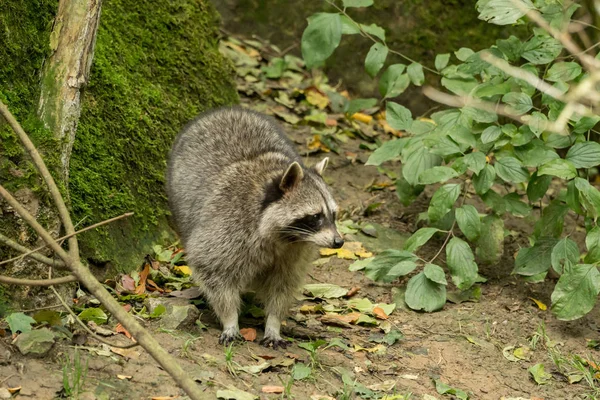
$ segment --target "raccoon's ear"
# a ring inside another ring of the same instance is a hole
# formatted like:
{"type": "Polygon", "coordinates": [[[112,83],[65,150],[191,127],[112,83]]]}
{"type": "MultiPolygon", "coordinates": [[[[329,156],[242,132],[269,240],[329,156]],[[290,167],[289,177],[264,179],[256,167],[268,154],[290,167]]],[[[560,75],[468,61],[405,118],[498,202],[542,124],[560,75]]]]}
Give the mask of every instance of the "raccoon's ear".
{"type": "Polygon", "coordinates": [[[284,174],[280,182],[279,187],[283,192],[288,191],[292,189],[303,179],[304,175],[302,168],[298,162],[293,162],[288,168],[284,174]]]}
{"type": "Polygon", "coordinates": [[[328,164],[329,160],[329,157],[325,157],[323,160],[318,163],[313,167],[315,171],[316,171],[318,175],[322,176],[323,172],[326,168],[328,164]]]}

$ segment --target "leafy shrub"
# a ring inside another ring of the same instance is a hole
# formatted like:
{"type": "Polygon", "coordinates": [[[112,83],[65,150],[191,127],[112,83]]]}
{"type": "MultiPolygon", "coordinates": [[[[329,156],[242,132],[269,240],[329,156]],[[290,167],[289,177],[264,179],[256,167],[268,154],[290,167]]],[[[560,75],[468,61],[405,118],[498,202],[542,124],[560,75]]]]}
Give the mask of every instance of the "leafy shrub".
{"type": "MultiPolygon", "coordinates": [[[[342,0],[341,4],[328,0],[339,12],[314,14],[302,36],[302,54],[308,67],[318,67],[336,50],[343,35],[359,35],[374,42],[365,58],[365,70],[372,77],[377,77],[387,122],[392,128],[406,132],[402,137],[385,142],[370,155],[367,165],[378,165],[391,160],[401,160],[402,176],[396,183],[398,197],[405,205],[413,201],[426,185],[441,184],[432,197],[427,212],[420,215],[429,225],[416,231],[406,242],[403,249],[390,249],[361,265],[373,280],[391,281],[420,269],[408,282],[405,297],[408,307],[429,312],[441,309],[446,301],[446,282],[444,269],[434,263],[442,251],[446,252],[446,266],[455,287],[464,291],[485,280],[478,272],[475,254],[481,262],[497,262],[502,254],[505,233],[502,217],[507,213],[519,217],[530,216],[535,202],[540,204],[540,216],[529,239],[531,246],[518,251],[513,272],[532,282],[543,281],[551,268],[559,277],[552,296],[552,310],[559,319],[570,320],[580,318],[592,309],[600,292],[600,227],[596,224],[600,213],[600,192],[588,180],[600,162],[600,144],[589,139],[600,117],[592,112],[600,97],[596,84],[600,79],[600,62],[582,51],[565,33],[578,4],[548,0],[479,0],[476,6],[482,20],[499,25],[530,24],[532,35],[526,40],[511,36],[480,52],[462,47],[452,54],[438,54],[433,68],[428,68],[387,47],[384,29],[374,24],[366,25],[355,21],[346,12],[346,8],[371,6],[374,0],[342,0]],[[420,86],[425,82],[424,70],[428,70],[451,95],[428,88],[427,95],[454,107],[433,113],[429,118],[415,118],[407,108],[391,100],[405,91],[410,84],[420,86]],[[570,212],[585,220],[587,254],[582,256],[576,243],[563,232],[565,218],[570,212]],[[432,260],[423,260],[417,251],[435,235],[445,235],[444,245],[432,260]],[[463,204],[470,189],[491,209],[488,215],[482,215],[472,205],[463,204]],[[407,60],[408,64],[385,65],[390,52],[407,60]],[[559,193],[549,197],[548,188],[552,182],[562,185],[559,193]]],[[[356,99],[345,103],[345,111],[351,113],[373,106],[372,99],[356,99]]]]}

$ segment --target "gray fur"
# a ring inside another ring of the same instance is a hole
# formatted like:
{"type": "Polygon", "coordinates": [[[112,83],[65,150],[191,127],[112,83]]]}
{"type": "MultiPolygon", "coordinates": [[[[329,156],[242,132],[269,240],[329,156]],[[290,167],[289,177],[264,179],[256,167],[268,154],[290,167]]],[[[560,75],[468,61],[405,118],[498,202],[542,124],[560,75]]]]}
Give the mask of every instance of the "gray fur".
{"type": "Polygon", "coordinates": [[[240,307],[240,293],[254,289],[263,303],[267,314],[264,345],[286,345],[279,334],[280,320],[285,317],[296,290],[300,287],[315,246],[330,247],[343,243],[335,227],[335,214],[337,206],[320,175],[327,164],[326,160],[311,168],[304,167],[301,159],[284,133],[272,119],[257,113],[239,108],[221,108],[202,115],[185,127],[176,139],[170,155],[167,176],[167,189],[170,207],[195,277],[202,285],[204,294],[223,325],[223,331],[220,340],[226,343],[238,337],[238,315],[240,307]],[[323,212],[318,231],[308,232],[293,225],[300,219],[323,212]]]}

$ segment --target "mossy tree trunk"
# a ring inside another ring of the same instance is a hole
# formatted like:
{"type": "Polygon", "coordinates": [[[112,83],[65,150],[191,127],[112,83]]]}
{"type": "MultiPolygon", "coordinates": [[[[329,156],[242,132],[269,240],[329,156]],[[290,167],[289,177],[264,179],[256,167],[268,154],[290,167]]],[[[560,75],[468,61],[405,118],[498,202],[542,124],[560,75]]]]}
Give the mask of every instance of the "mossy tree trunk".
{"type": "Polygon", "coordinates": [[[58,10],[50,37],[50,48],[52,53],[46,61],[43,73],[38,113],[47,128],[51,130],[60,143],[61,178],[66,184],[69,174],[69,163],[81,110],[81,91],[88,82],[93,58],[97,32],[101,11],[102,0],[60,0],[58,10]]]}

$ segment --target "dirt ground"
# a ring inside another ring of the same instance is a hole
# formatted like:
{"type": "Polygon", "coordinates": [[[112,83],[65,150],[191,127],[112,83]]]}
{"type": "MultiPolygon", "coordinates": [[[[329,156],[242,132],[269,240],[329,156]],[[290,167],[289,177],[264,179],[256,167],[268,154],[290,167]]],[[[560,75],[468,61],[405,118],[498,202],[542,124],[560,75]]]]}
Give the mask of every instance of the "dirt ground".
{"type": "MultiPolygon", "coordinates": [[[[354,345],[371,348],[375,345],[369,338],[382,333],[381,328],[353,325],[347,328],[332,328],[319,321],[319,315],[299,313],[301,305],[315,305],[320,301],[308,300],[298,301],[286,322],[284,333],[295,341],[287,350],[266,349],[254,342],[235,345],[232,361],[243,367],[268,362],[268,368],[254,374],[238,371],[236,377],[228,371],[225,349],[218,344],[219,326],[208,309],[201,307],[204,330],[197,325],[181,330],[171,331],[161,328],[160,321],[143,321],[160,342],[202,386],[209,398],[216,398],[216,392],[232,386],[264,399],[280,398],[285,395],[261,393],[264,386],[285,386],[289,381],[293,362],[311,363],[309,352],[296,345],[310,340],[341,338],[351,348],[329,347],[316,350],[317,360],[308,378],[294,381],[289,391],[295,399],[361,398],[360,387],[370,387],[371,393],[362,393],[363,398],[414,399],[454,398],[437,393],[434,378],[467,392],[471,399],[585,399],[592,392],[585,380],[571,385],[558,371],[555,363],[558,352],[566,359],[576,355],[590,359],[598,356],[597,351],[586,347],[586,339],[598,339],[598,307],[582,319],[571,322],[557,321],[548,310],[541,310],[532,299],[548,305],[555,280],[532,284],[510,274],[514,264],[514,255],[520,246],[527,246],[527,236],[538,213],[534,209],[534,216],[527,219],[506,219],[506,228],[515,233],[506,238],[504,256],[499,264],[481,267],[481,274],[489,280],[482,284],[480,302],[447,303],[442,311],[429,314],[410,311],[400,301],[388,320],[404,337],[379,353],[353,349],[354,345]],[[552,376],[547,384],[537,385],[526,369],[541,362],[552,376]],[[511,361],[502,354],[507,346],[530,346],[529,359],[511,361]],[[359,385],[345,391],[339,368],[349,371],[359,385]],[[550,342],[546,345],[542,338],[535,347],[531,341],[543,328],[550,342]]],[[[185,398],[183,393],[142,348],[136,348],[125,357],[109,352],[91,339],[83,346],[61,341],[43,358],[24,357],[12,346],[10,336],[0,339],[0,387],[21,389],[13,397],[17,399],[50,399],[59,397],[63,386],[63,368],[76,370],[72,361],[64,361],[77,351],[85,365],[81,399],[120,399],[185,398]]],[[[341,219],[374,222],[399,232],[406,237],[417,228],[417,215],[426,209],[432,190],[427,190],[409,207],[403,207],[390,187],[370,192],[366,190],[374,181],[383,179],[376,167],[362,165],[370,152],[361,147],[362,140],[355,138],[341,144],[339,154],[327,153],[331,159],[326,175],[342,211],[341,219]],[[367,217],[363,211],[373,202],[383,202],[381,206],[367,217]],[[347,155],[356,155],[354,163],[347,155]]],[[[333,283],[347,289],[360,286],[356,298],[368,298],[374,303],[394,303],[396,290],[405,286],[406,279],[390,284],[375,284],[360,271],[352,272],[347,269],[353,261],[332,257],[326,264],[316,265],[306,283],[333,283]]],[[[309,126],[295,126],[282,122],[301,153],[306,152],[306,142],[312,136],[309,126]]],[[[256,327],[259,340],[262,334],[261,318],[244,317],[240,327],[256,327]]],[[[438,251],[441,241],[432,241],[418,253],[426,260],[438,251]]],[[[584,249],[580,234],[572,219],[565,231],[575,231],[573,236],[584,249]]],[[[244,106],[261,107],[261,98],[242,98],[244,106]]],[[[314,164],[323,157],[323,152],[306,157],[306,164],[314,164]]],[[[483,212],[485,207],[471,199],[470,203],[483,212]]],[[[396,247],[401,248],[401,240],[396,240],[396,247]]],[[[385,166],[397,170],[398,165],[385,166]]]]}

